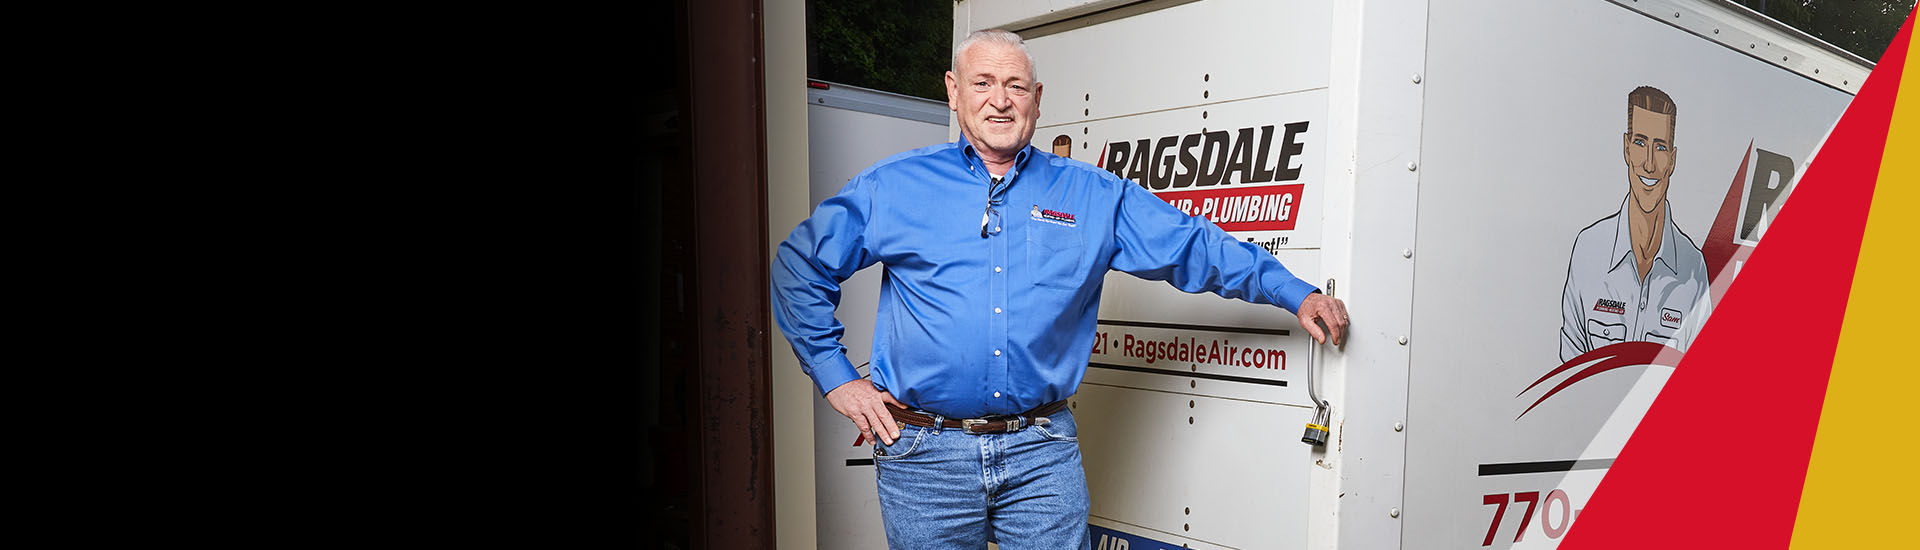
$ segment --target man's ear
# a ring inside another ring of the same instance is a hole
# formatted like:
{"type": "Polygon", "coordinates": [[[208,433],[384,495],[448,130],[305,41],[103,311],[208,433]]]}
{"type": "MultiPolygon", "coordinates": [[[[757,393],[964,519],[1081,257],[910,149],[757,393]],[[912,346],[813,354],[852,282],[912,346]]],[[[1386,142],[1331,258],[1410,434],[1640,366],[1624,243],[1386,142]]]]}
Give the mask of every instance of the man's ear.
{"type": "Polygon", "coordinates": [[[1677,146],[1669,145],[1667,153],[1669,157],[1666,173],[1669,177],[1677,167],[1677,154],[1678,150],[1677,146]]]}
{"type": "Polygon", "coordinates": [[[1035,116],[1037,117],[1039,113],[1040,102],[1044,88],[1044,83],[1038,82],[1033,83],[1033,99],[1035,116]]]}
{"type": "Polygon", "coordinates": [[[948,99],[949,109],[957,113],[959,109],[957,101],[957,77],[953,71],[947,71],[944,78],[948,99]]]}
{"type": "Polygon", "coordinates": [[[1632,138],[1632,133],[1630,131],[1622,133],[1622,151],[1623,161],[1631,167],[1633,163],[1631,158],[1632,138]]]}

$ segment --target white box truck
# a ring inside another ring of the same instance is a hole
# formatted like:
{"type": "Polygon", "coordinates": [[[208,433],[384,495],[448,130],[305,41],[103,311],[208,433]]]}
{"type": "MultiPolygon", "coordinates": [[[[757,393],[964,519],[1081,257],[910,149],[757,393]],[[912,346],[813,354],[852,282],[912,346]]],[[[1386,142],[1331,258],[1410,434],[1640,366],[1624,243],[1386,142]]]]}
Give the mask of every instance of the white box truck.
{"type": "MultiPolygon", "coordinates": [[[[816,80],[808,82],[807,109],[809,173],[809,211],[834,194],[867,167],[899,152],[947,141],[950,116],[946,103],[841,84],[816,80]]],[[[819,548],[886,548],[884,533],[879,529],[880,516],[871,443],[825,401],[813,399],[813,422],[816,516],[816,536],[819,548]]],[[[862,377],[867,375],[882,270],[878,266],[860,271],[842,283],[842,298],[836,314],[846,328],[841,342],[862,377]]]]}
{"type": "MultiPolygon", "coordinates": [[[[1271,252],[1297,274],[1347,301],[1354,326],[1344,349],[1315,346],[1284,310],[1178,291],[1116,271],[1108,276],[1087,377],[1071,401],[1079,421],[1096,548],[1544,548],[1558,545],[1778,206],[1868,74],[1869,62],[1729,2],[1710,0],[963,0],[955,2],[954,41],[978,29],[1003,28],[1025,36],[1044,86],[1034,146],[1098,166],[1271,252]],[[1330,428],[1324,446],[1301,442],[1308,423],[1330,428]]],[[[817,410],[821,547],[882,548],[870,469],[851,426],[822,404],[817,410]]],[[[841,307],[855,364],[864,361],[873,306],[841,307]]]]}

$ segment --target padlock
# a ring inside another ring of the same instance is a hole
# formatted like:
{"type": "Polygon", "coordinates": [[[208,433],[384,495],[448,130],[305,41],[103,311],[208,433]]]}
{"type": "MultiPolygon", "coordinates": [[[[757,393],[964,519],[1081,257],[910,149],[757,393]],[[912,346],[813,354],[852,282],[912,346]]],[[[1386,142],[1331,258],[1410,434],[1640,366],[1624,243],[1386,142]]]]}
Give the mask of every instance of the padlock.
{"type": "Polygon", "coordinates": [[[1317,446],[1324,446],[1328,440],[1329,432],[1328,428],[1322,425],[1308,423],[1301,441],[1310,445],[1317,446]]]}

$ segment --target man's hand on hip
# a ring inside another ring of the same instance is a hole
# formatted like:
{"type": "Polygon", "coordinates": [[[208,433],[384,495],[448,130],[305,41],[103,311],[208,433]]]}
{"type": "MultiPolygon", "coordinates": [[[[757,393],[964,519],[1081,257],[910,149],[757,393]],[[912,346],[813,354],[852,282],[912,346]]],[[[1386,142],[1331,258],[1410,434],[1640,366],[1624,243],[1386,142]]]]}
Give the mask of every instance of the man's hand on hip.
{"type": "Polygon", "coordinates": [[[828,392],[825,397],[836,411],[850,419],[862,433],[871,435],[889,445],[899,438],[899,427],[886,405],[890,404],[903,408],[908,408],[893,398],[889,393],[878,390],[869,379],[859,379],[841,385],[828,392]]]}
{"type": "Polygon", "coordinates": [[[1297,316],[1301,325],[1317,343],[1327,343],[1328,338],[1327,330],[1331,332],[1332,341],[1336,346],[1343,344],[1349,320],[1345,305],[1341,300],[1316,292],[1307,296],[1300,305],[1297,316]],[[1323,331],[1314,321],[1325,322],[1327,331],[1323,331]]]}

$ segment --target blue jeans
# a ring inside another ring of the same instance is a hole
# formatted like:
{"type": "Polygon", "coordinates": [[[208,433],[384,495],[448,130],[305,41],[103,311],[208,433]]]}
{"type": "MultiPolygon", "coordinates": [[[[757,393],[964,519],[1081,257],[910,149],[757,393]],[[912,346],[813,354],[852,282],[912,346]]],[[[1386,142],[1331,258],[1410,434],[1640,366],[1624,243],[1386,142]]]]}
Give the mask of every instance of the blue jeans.
{"type": "Polygon", "coordinates": [[[1006,550],[1091,548],[1088,527],[1089,500],[1074,421],[1069,407],[1048,416],[1046,425],[1031,425],[1012,433],[972,435],[962,430],[907,426],[893,445],[875,444],[878,492],[889,548],[901,549],[984,548],[989,540],[1006,550]]]}

